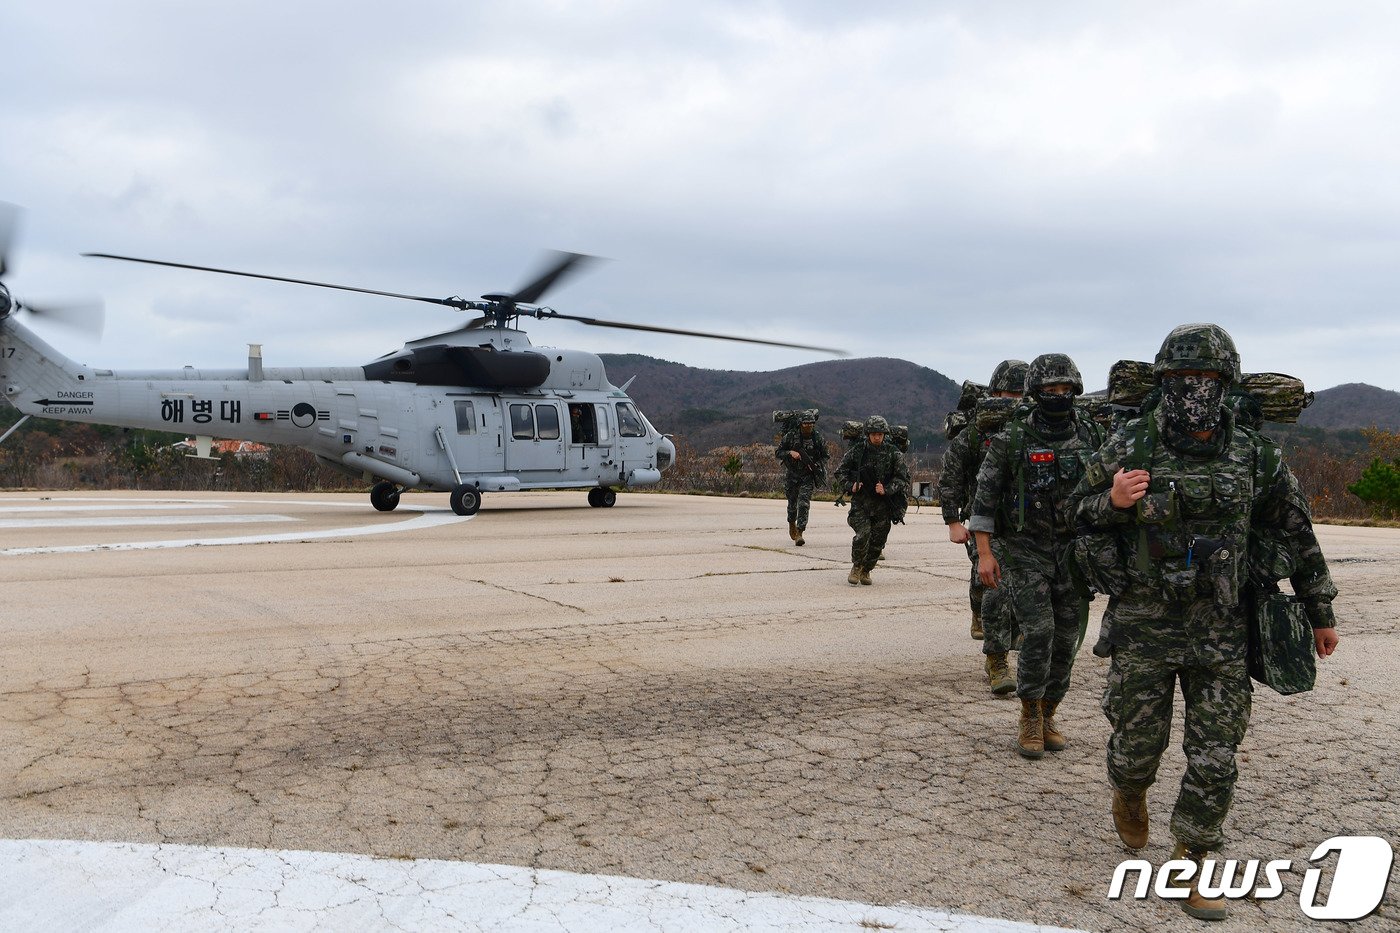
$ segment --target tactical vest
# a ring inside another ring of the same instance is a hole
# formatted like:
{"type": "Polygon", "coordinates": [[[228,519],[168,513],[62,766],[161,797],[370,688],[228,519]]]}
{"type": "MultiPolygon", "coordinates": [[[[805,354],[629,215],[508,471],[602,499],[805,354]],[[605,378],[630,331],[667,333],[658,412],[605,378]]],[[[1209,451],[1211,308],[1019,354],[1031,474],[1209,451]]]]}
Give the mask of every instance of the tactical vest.
{"type": "Polygon", "coordinates": [[[1220,455],[1207,460],[1188,458],[1158,440],[1158,419],[1155,412],[1130,424],[1124,469],[1148,469],[1152,475],[1147,493],[1136,505],[1136,522],[1119,533],[1128,581],[1150,587],[1170,599],[1186,602],[1209,597],[1222,609],[1237,606],[1246,578],[1251,511],[1258,475],[1270,476],[1278,469],[1279,449],[1260,436],[1222,420],[1228,439],[1220,455]]]}
{"type": "Polygon", "coordinates": [[[1030,528],[1067,537],[1073,533],[1075,525],[1069,509],[1069,497],[1083,477],[1087,461],[1101,446],[1103,438],[1102,428],[1087,418],[1075,418],[1075,436],[1059,439],[1048,439],[1035,430],[1028,416],[1012,421],[1006,428],[1010,461],[1014,464],[1012,480],[1007,486],[998,510],[998,526],[1013,532],[1023,532],[1030,528]]]}

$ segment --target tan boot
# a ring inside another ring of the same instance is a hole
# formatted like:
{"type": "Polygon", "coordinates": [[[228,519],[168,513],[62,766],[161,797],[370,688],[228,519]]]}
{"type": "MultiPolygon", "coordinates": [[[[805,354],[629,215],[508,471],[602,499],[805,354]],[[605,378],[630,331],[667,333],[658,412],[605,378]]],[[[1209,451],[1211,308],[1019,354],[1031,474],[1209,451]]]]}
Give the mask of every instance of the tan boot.
{"type": "Polygon", "coordinates": [[[1046,700],[1042,700],[1043,732],[1045,749],[1051,751],[1061,751],[1067,746],[1067,738],[1059,731],[1054,722],[1053,717],[1059,703],[1046,700]]]}
{"type": "Polygon", "coordinates": [[[984,633],[981,619],[980,612],[974,611],[972,615],[971,630],[971,638],[975,640],[984,640],[984,633]]]}
{"type": "Polygon", "coordinates": [[[1022,699],[1022,709],[1019,726],[1018,751],[1022,756],[1033,759],[1040,759],[1044,753],[1043,721],[1040,701],[1022,699]]]}
{"type": "Polygon", "coordinates": [[[859,583],[862,585],[872,585],[872,581],[869,570],[864,569],[860,572],[859,579],[859,583]]]}
{"type": "Polygon", "coordinates": [[[1183,910],[1195,919],[1213,921],[1226,919],[1228,914],[1226,899],[1222,897],[1208,898],[1200,893],[1199,884],[1203,871],[1202,863],[1208,856],[1207,852],[1188,850],[1184,843],[1177,841],[1170,858],[1191,860],[1197,864],[1198,870],[1189,882],[1191,889],[1190,895],[1180,902],[1183,910]]]}
{"type": "Polygon", "coordinates": [[[796,533],[795,542],[797,546],[801,546],[805,545],[805,539],[803,533],[805,529],[798,527],[796,533]]]}
{"type": "Polygon", "coordinates": [[[1134,794],[1124,794],[1115,788],[1112,799],[1112,813],[1116,830],[1124,845],[1135,850],[1143,848],[1147,843],[1149,836],[1149,819],[1145,791],[1134,794]]]}
{"type": "Polygon", "coordinates": [[[791,540],[796,541],[799,537],[799,532],[795,522],[789,521],[789,534],[791,540]]]}
{"type": "Polygon", "coordinates": [[[859,565],[854,565],[848,575],[848,583],[853,586],[859,585],[861,581],[861,575],[862,571],[859,565]]]}
{"type": "Polygon", "coordinates": [[[1002,695],[1014,691],[1016,687],[1015,679],[1010,674],[1007,662],[1007,656],[1005,652],[986,655],[985,668],[993,694],[1002,695]]]}

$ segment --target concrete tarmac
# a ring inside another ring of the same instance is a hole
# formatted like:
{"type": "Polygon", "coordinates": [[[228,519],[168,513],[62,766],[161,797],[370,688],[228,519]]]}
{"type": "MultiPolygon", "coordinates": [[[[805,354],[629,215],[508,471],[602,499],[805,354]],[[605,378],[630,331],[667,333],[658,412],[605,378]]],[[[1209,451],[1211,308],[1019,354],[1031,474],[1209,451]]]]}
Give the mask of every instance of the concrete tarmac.
{"type": "MultiPolygon", "coordinates": [[[[949,541],[936,509],[911,510],[869,587],[847,586],[850,534],[843,509],[816,503],[803,549],[787,540],[782,501],[630,494],[611,509],[588,508],[581,492],[488,495],[478,516],[459,520],[440,495],[407,494],[396,513],[374,513],[363,495],[16,493],[0,495],[0,837],[213,845],[487,862],[932,908],[1092,930],[1179,930],[1188,922],[1174,903],[1106,899],[1115,866],[1131,856],[1112,831],[1103,759],[1107,725],[1098,703],[1108,663],[1090,655],[1099,601],[1059,719],[1070,748],[1030,762],[1011,751],[1019,705],[986,689],[979,644],[968,638],[967,555],[949,541]]],[[[1294,860],[1279,899],[1236,901],[1222,930],[1310,929],[1297,897],[1312,849],[1334,835],[1380,835],[1400,849],[1400,530],[1319,527],[1338,587],[1339,653],[1320,665],[1317,690],[1288,699],[1258,687],[1231,819],[1226,857],[1294,860]]],[[[1150,798],[1153,838],[1141,856],[1159,864],[1170,852],[1166,825],[1183,762],[1173,746],[1150,798]]],[[[1400,927],[1400,882],[1393,881],[1378,912],[1349,929],[1400,927]]]]}

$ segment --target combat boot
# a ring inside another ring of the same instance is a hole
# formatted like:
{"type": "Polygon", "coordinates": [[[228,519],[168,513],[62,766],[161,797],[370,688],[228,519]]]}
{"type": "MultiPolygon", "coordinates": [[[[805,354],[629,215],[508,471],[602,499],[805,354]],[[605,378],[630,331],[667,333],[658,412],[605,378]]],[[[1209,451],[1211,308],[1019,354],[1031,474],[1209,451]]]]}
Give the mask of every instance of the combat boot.
{"type": "Polygon", "coordinates": [[[1147,843],[1149,835],[1149,819],[1145,791],[1127,794],[1115,789],[1112,798],[1112,813],[1116,830],[1124,845],[1135,850],[1143,848],[1147,843]]]}
{"type": "Polygon", "coordinates": [[[1044,746],[1047,751],[1062,751],[1067,745],[1067,739],[1057,728],[1052,718],[1060,702],[1056,701],[1041,700],[1042,709],[1044,746]]]}
{"type": "Polygon", "coordinates": [[[1190,887],[1190,893],[1186,899],[1180,901],[1182,909],[1195,919],[1211,921],[1224,920],[1228,914],[1226,899],[1222,897],[1208,898],[1200,893],[1199,885],[1204,869],[1203,862],[1208,856],[1207,852],[1189,850],[1185,844],[1177,841],[1171,856],[1173,860],[1183,859],[1195,862],[1198,869],[1189,882],[1181,882],[1170,886],[1177,887],[1190,887]]]}
{"type": "Polygon", "coordinates": [[[872,585],[872,581],[869,569],[862,569],[859,576],[859,583],[862,585],[872,585]]]}
{"type": "Polygon", "coordinates": [[[805,540],[803,533],[805,529],[798,527],[796,531],[795,542],[797,546],[801,546],[805,545],[805,540]]]}
{"type": "Polygon", "coordinates": [[[984,640],[984,633],[980,613],[981,612],[975,611],[972,614],[971,631],[971,638],[975,640],[984,640]]]}
{"type": "Polygon", "coordinates": [[[984,664],[987,675],[991,685],[991,689],[994,694],[1002,695],[1014,691],[1016,687],[1016,682],[1009,672],[1006,652],[986,654],[984,664]]]}
{"type": "Polygon", "coordinates": [[[848,583],[853,586],[859,585],[861,581],[861,575],[862,571],[860,565],[854,565],[848,575],[848,583]]]}
{"type": "Polygon", "coordinates": [[[790,540],[797,541],[800,535],[795,521],[789,521],[789,530],[790,540]]]}
{"type": "Polygon", "coordinates": [[[1040,700],[1021,699],[1022,707],[1019,728],[1019,735],[1017,749],[1022,756],[1033,759],[1040,759],[1044,753],[1043,719],[1040,700]]]}

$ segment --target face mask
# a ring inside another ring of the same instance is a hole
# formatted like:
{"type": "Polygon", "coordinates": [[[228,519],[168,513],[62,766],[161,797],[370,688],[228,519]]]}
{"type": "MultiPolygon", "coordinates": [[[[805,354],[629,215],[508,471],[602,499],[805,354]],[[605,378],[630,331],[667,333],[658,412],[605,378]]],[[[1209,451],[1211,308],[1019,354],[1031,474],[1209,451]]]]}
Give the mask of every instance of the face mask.
{"type": "Polygon", "coordinates": [[[1208,376],[1195,375],[1165,376],[1162,381],[1163,392],[1162,401],[1166,418],[1178,429],[1188,433],[1212,431],[1220,424],[1224,386],[1220,379],[1208,376]]]}
{"type": "Polygon", "coordinates": [[[1068,417],[1073,410],[1074,404],[1074,396],[1068,393],[1061,395],[1046,393],[1036,392],[1034,397],[1040,414],[1048,420],[1060,420],[1068,417]]]}

